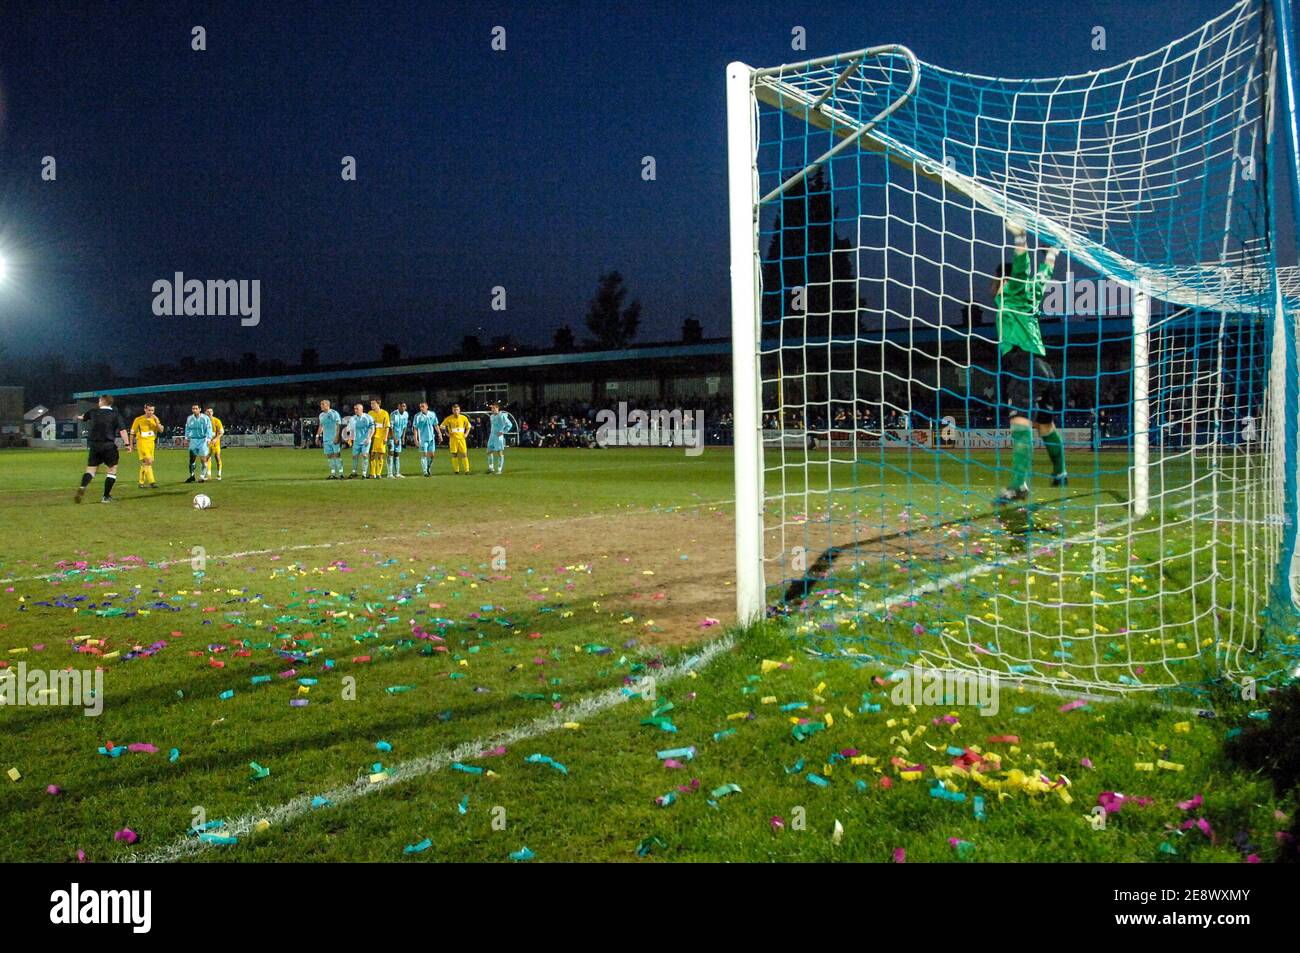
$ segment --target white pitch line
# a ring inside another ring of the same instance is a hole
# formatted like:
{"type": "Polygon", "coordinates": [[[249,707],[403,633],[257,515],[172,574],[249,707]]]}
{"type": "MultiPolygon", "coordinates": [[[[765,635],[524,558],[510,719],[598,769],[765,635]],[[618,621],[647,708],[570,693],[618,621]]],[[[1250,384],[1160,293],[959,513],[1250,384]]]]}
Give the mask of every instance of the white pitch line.
{"type": "Polygon", "coordinates": [[[1131,516],[1108,523],[1102,524],[1090,530],[1049,545],[1039,547],[1034,551],[1007,561],[977,564],[944,577],[890,597],[876,604],[878,609],[891,609],[920,595],[926,595],[966,581],[972,578],[1019,564],[1033,557],[1042,549],[1062,548],[1102,536],[1131,522],[1131,516]]]}
{"type": "MultiPolygon", "coordinates": [[[[916,595],[925,595],[991,572],[1019,564],[1032,557],[1035,553],[1028,553],[1013,560],[970,567],[910,591],[893,596],[877,604],[879,608],[889,609],[910,600],[916,595]]],[[[994,672],[995,678],[1005,679],[1018,687],[1031,692],[1108,703],[1119,701],[1118,697],[1101,695],[1087,689],[1098,686],[1082,686],[1074,690],[1066,680],[1040,685],[1025,677],[1007,676],[994,672]]],[[[1102,536],[1131,522],[1131,517],[1096,526],[1093,530],[1076,535],[1047,548],[1060,548],[1102,536]]],[[[923,671],[953,671],[968,675],[984,674],[984,670],[961,668],[927,668],[923,671]]],[[[1165,705],[1166,710],[1195,714],[1201,710],[1193,707],[1165,705]]],[[[1159,690],[1162,686],[1152,686],[1150,691],[1159,690]]],[[[906,667],[920,667],[913,664],[906,667]]]]}
{"type": "MultiPolygon", "coordinates": [[[[335,807],[395,785],[432,774],[455,762],[477,760],[484,751],[501,746],[510,746],[562,728],[565,723],[596,715],[639,695],[620,687],[590,696],[563,710],[480,740],[467,742],[394,766],[384,780],[372,783],[366,777],[319,795],[303,795],[270,809],[253,811],[228,822],[218,833],[239,837],[249,836],[260,821],[266,820],[274,827],[288,824],[317,809],[310,806],[315,797],[324,797],[335,807]]],[[[119,862],[167,863],[187,858],[216,846],[193,835],[183,835],[164,847],[119,858],[119,862]]],[[[693,670],[704,667],[734,646],[733,636],[725,635],[704,645],[699,653],[667,668],[655,677],[656,685],[673,682],[693,670]]]]}
{"type": "MultiPolygon", "coordinates": [[[[159,562],[111,566],[89,567],[81,569],[58,570],[47,573],[22,577],[9,577],[0,579],[0,584],[31,581],[40,581],[60,577],[82,578],[96,575],[143,569],[161,569],[192,562],[191,558],[164,560],[159,562]]],[[[204,558],[214,560],[236,559],[255,556],[297,551],[347,546],[367,542],[383,542],[410,538],[413,534],[396,535],[311,544],[300,544],[256,550],[242,551],[204,558]]],[[[429,535],[439,535],[435,532],[429,535]]]]}

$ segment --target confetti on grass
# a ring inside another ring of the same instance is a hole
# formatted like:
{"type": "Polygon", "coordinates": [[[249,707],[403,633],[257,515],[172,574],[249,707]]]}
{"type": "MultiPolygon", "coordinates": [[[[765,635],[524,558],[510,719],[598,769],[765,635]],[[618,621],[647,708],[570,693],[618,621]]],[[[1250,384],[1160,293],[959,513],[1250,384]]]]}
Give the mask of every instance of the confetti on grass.
{"type": "Polygon", "coordinates": [[[526,763],[547,765],[553,768],[562,774],[567,776],[569,772],[566,766],[556,761],[552,758],[539,753],[535,753],[524,759],[526,763]]]}

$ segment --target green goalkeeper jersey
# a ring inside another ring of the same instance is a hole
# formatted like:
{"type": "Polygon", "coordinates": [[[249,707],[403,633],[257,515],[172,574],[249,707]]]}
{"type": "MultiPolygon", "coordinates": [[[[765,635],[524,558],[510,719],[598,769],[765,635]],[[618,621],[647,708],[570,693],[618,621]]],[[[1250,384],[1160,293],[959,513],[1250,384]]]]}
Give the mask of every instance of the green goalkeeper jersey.
{"type": "Polygon", "coordinates": [[[1012,263],[1012,268],[995,299],[1000,352],[1004,354],[1017,347],[1027,352],[1041,356],[1046,354],[1039,324],[1039,314],[1047,285],[1051,279],[1053,268],[1046,261],[1031,275],[1031,254],[1026,250],[1016,254],[1012,263]]]}

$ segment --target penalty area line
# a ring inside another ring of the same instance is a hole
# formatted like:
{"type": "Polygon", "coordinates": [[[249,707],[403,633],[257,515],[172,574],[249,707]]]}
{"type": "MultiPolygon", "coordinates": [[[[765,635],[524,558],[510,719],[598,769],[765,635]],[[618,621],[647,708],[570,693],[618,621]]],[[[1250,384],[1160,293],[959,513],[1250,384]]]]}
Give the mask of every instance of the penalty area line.
{"type": "MultiPolygon", "coordinates": [[[[619,687],[588,696],[572,706],[493,735],[434,752],[390,768],[388,778],[373,783],[367,778],[359,778],[353,782],[316,795],[303,795],[274,807],[254,810],[227,822],[218,832],[224,836],[247,837],[263,819],[274,828],[289,824],[310,813],[327,811],[390,787],[433,774],[457,762],[477,759],[492,748],[513,745],[563,728],[564,723],[596,715],[641,695],[624,687],[619,687]],[[315,797],[324,797],[331,804],[313,809],[315,797]]],[[[665,669],[655,677],[656,684],[670,683],[707,666],[735,646],[734,637],[728,634],[705,644],[698,652],[665,669]]],[[[191,833],[177,838],[169,844],[154,850],[121,857],[116,862],[170,863],[194,856],[216,846],[191,833]]]]}
{"type": "Polygon", "coordinates": [[[944,590],[954,585],[959,585],[980,576],[1019,565],[1037,555],[1043,550],[1060,549],[1090,540],[1095,540],[1131,523],[1131,516],[1118,520],[1102,524],[1071,537],[1038,547],[1032,552],[1027,552],[1009,560],[1000,560],[968,567],[940,578],[892,596],[876,604],[877,611],[892,609],[917,597],[944,590]]]}
{"type": "MultiPolygon", "coordinates": [[[[955,672],[967,676],[991,674],[1000,680],[1004,679],[1017,688],[1031,693],[1062,698],[1077,698],[1109,704],[1125,700],[1115,695],[1100,694],[1107,689],[1093,684],[1081,684],[1074,688],[1069,679],[1059,679],[1040,682],[1024,677],[1008,677],[1001,673],[969,668],[941,666],[924,667],[911,663],[901,668],[929,672],[955,672]]],[[[919,596],[941,591],[951,586],[963,584],[971,579],[991,572],[1016,566],[1032,558],[1037,553],[1026,553],[1014,559],[971,567],[891,597],[877,604],[877,610],[894,608],[919,596]]],[[[1130,516],[1095,527],[1041,549],[1062,548],[1102,537],[1133,522],[1130,516]]],[[[1165,710],[1196,714],[1202,709],[1165,704],[1165,710]]],[[[1153,686],[1146,691],[1157,692],[1165,686],[1153,686]]]]}
{"type": "MultiPolygon", "coordinates": [[[[313,543],[306,543],[206,556],[206,560],[219,561],[310,550],[336,548],[420,538],[442,538],[446,534],[432,530],[390,535],[313,543]]],[[[535,519],[514,524],[514,528],[537,528],[582,521],[616,518],[631,514],[668,514],[713,506],[729,505],[734,501],[730,499],[698,500],[674,506],[660,505],[620,511],[601,512],[569,517],[535,519]]],[[[91,578],[100,575],[145,569],[164,569],[193,562],[191,557],[151,562],[61,570],[35,575],[0,578],[0,584],[57,579],[72,581],[91,578]]]]}

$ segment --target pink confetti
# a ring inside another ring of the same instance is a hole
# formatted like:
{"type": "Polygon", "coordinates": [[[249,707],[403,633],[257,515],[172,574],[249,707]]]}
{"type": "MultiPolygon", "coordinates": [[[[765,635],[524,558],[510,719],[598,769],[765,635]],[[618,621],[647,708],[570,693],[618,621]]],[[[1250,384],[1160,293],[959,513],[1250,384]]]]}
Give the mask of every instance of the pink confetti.
{"type": "Polygon", "coordinates": [[[1180,825],[1180,829],[1185,830],[1195,828],[1201,831],[1213,843],[1215,839],[1213,830],[1209,822],[1203,816],[1194,820],[1189,820],[1180,825]]]}
{"type": "Polygon", "coordinates": [[[893,851],[893,862],[900,864],[906,862],[906,852],[904,848],[895,848],[893,851]]]}
{"type": "Polygon", "coordinates": [[[139,840],[138,836],[135,832],[128,828],[124,828],[114,834],[114,841],[122,841],[128,844],[133,844],[139,840]]]}

